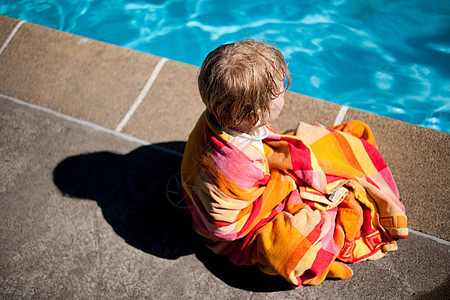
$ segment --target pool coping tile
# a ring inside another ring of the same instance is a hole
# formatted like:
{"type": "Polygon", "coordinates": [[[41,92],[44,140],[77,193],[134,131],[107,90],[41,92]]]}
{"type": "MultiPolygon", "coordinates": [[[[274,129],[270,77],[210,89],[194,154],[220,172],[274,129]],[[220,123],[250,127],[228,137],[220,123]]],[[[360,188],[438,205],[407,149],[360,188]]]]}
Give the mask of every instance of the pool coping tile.
{"type": "Polygon", "coordinates": [[[340,110],[341,106],[337,104],[316,98],[288,91],[285,95],[285,102],[284,107],[280,115],[273,123],[274,128],[278,128],[281,130],[285,130],[296,129],[299,123],[302,122],[320,124],[324,125],[328,127],[332,126],[340,110]]]}
{"type": "Polygon", "coordinates": [[[71,116],[83,119],[114,129],[122,119],[138,96],[151,74],[160,57],[150,55],[48,28],[30,23],[24,23],[17,32],[0,57],[0,90],[4,94],[55,110],[71,116]]]}
{"type": "Polygon", "coordinates": [[[12,32],[15,27],[20,21],[16,19],[5,16],[0,15],[0,48],[2,48],[2,47],[12,32]]]}
{"type": "Polygon", "coordinates": [[[197,78],[198,67],[170,60],[169,60],[162,69],[152,87],[145,97],[140,107],[134,114],[122,131],[153,143],[176,141],[187,141],[188,136],[205,107],[201,99],[198,91],[196,78],[197,78]]]}

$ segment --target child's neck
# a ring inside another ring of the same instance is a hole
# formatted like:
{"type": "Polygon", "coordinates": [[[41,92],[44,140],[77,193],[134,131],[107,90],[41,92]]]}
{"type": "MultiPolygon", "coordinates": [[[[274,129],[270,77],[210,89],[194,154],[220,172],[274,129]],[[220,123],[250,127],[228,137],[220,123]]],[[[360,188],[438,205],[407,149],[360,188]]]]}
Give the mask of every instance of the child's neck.
{"type": "Polygon", "coordinates": [[[251,125],[245,118],[236,128],[232,128],[235,130],[244,133],[248,134],[252,132],[258,128],[264,125],[260,124],[257,124],[257,126],[251,125]]]}

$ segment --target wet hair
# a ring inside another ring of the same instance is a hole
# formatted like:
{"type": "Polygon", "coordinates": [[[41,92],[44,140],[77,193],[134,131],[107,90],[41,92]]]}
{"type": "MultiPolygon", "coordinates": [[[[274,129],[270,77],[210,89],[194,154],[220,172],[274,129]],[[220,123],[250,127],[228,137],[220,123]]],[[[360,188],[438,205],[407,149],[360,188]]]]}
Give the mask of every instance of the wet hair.
{"type": "Polygon", "coordinates": [[[208,110],[216,119],[219,125],[226,128],[235,128],[246,118],[253,125],[266,122],[270,115],[270,102],[290,86],[291,79],[285,60],[280,50],[262,41],[244,40],[237,42],[220,46],[207,55],[200,69],[198,77],[198,85],[201,97],[208,110]],[[286,88],[280,92],[279,82],[287,80],[286,88]]]}

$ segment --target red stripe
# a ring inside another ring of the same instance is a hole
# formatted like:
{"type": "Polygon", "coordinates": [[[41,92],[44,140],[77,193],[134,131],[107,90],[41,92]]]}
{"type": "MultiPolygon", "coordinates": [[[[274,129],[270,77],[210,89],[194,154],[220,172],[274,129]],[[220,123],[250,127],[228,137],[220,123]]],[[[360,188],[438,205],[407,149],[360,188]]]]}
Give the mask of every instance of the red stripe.
{"type": "Polygon", "coordinates": [[[320,249],[317,253],[314,261],[310,269],[306,270],[302,276],[301,274],[301,281],[308,279],[314,278],[321,274],[333,261],[335,257],[333,254],[323,249],[320,249]]]}
{"type": "Polygon", "coordinates": [[[244,252],[249,242],[253,237],[256,231],[268,222],[283,210],[285,206],[287,200],[286,199],[278,205],[271,213],[268,217],[260,220],[248,234],[241,239],[235,240],[232,244],[236,243],[237,247],[232,247],[232,249],[224,251],[224,253],[231,254],[227,257],[231,260],[230,261],[236,264],[243,265],[250,265],[254,264],[251,261],[247,262],[241,260],[244,252]]]}
{"type": "Polygon", "coordinates": [[[310,244],[314,244],[316,241],[320,236],[322,230],[321,229],[322,226],[324,222],[322,218],[321,218],[320,222],[316,225],[312,231],[305,237],[312,243],[310,244]]]}
{"type": "Polygon", "coordinates": [[[365,177],[368,182],[373,185],[378,189],[380,189],[378,185],[369,177],[365,177]]]}
{"type": "Polygon", "coordinates": [[[327,184],[329,184],[339,180],[346,179],[344,178],[332,175],[326,175],[327,184]]]}
{"type": "Polygon", "coordinates": [[[311,152],[309,148],[300,140],[283,136],[282,139],[288,142],[289,148],[290,153],[289,153],[294,172],[299,170],[304,171],[312,170],[311,161],[311,152]]]}
{"type": "Polygon", "coordinates": [[[213,221],[212,224],[216,227],[221,228],[219,227],[224,227],[229,225],[233,223],[229,222],[223,221],[213,221]]]}
{"type": "Polygon", "coordinates": [[[263,199],[262,201],[263,196],[262,195],[252,203],[252,210],[250,215],[243,227],[238,234],[239,237],[243,232],[244,232],[251,226],[254,221],[258,216],[260,212],[262,205],[263,199]]]}
{"type": "Polygon", "coordinates": [[[388,167],[387,166],[387,165],[380,153],[374,146],[364,140],[362,140],[362,142],[366,152],[370,158],[374,166],[379,172],[388,167]]]}

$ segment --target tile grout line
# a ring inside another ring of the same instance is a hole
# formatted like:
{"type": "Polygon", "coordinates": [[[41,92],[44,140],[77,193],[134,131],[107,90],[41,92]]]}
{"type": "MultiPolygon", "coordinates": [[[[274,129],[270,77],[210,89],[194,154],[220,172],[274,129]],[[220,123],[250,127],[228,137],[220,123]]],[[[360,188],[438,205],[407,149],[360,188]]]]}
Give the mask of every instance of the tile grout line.
{"type": "Polygon", "coordinates": [[[162,58],[158,63],[152,73],[150,77],[133,104],[127,113],[121,121],[115,130],[115,131],[120,132],[121,132],[131,117],[135,112],[152,86],[158,75],[165,64],[168,60],[167,58],[162,58]]]}
{"type": "Polygon", "coordinates": [[[16,25],[0,49],[0,56],[4,50],[8,45],[19,29],[24,22],[25,24],[25,21],[21,20],[16,25]]]}
{"type": "MultiPolygon", "coordinates": [[[[182,156],[183,154],[177,151],[158,146],[149,142],[129,135],[124,133],[118,132],[113,130],[94,123],[66,115],[48,108],[37,105],[0,93],[0,99],[3,98],[12,102],[50,114],[62,119],[85,126],[89,128],[111,134],[115,136],[126,140],[132,142],[138,143],[144,145],[149,145],[178,156],[182,156]]],[[[447,246],[450,246],[450,241],[445,240],[432,235],[427,234],[410,228],[408,228],[409,232],[414,234],[434,241],[447,246]]]]}
{"type": "Polygon", "coordinates": [[[349,108],[348,106],[344,105],[342,105],[340,110],[334,122],[333,126],[335,126],[341,124],[344,119],[345,116],[349,108]]]}

